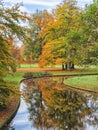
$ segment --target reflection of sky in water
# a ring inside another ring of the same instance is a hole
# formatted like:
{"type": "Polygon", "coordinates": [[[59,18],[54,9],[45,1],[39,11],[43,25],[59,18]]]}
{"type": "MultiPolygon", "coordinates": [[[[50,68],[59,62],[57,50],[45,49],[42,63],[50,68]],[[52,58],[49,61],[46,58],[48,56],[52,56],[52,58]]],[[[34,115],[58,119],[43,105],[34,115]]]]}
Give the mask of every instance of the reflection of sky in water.
{"type": "MultiPolygon", "coordinates": [[[[32,128],[32,126],[28,119],[29,114],[27,108],[27,106],[24,100],[22,99],[21,98],[21,103],[18,111],[17,114],[11,124],[12,127],[16,129],[14,130],[37,130],[34,128],[32,128]]],[[[11,130],[12,130],[12,128],[8,129],[11,130]]]]}
{"type": "Polygon", "coordinates": [[[91,126],[90,127],[87,123],[86,128],[86,130],[98,130],[98,127],[96,125],[95,127],[91,126]]]}

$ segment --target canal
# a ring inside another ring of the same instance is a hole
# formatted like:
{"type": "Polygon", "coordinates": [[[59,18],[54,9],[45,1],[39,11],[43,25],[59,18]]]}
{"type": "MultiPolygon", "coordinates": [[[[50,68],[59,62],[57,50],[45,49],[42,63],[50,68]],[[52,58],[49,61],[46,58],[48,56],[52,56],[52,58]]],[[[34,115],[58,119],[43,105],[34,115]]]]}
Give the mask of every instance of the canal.
{"type": "Polygon", "coordinates": [[[5,129],[7,130],[98,130],[98,95],[93,93],[90,93],[85,91],[81,91],[76,89],[70,88],[64,84],[64,79],[65,81],[66,77],[62,77],[52,78],[46,77],[48,78],[40,78],[32,79],[22,82],[20,86],[20,90],[22,94],[21,99],[20,106],[16,115],[9,125],[9,128],[5,129]]]}

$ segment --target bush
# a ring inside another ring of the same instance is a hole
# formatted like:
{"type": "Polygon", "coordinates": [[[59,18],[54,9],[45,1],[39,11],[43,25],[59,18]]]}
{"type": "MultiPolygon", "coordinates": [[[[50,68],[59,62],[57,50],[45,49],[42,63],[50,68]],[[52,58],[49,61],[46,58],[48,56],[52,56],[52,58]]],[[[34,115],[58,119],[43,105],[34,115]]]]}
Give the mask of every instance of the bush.
{"type": "Polygon", "coordinates": [[[26,73],[25,73],[23,77],[26,78],[28,78],[37,77],[35,78],[40,77],[52,76],[52,74],[51,73],[43,72],[28,72],[26,73]]]}

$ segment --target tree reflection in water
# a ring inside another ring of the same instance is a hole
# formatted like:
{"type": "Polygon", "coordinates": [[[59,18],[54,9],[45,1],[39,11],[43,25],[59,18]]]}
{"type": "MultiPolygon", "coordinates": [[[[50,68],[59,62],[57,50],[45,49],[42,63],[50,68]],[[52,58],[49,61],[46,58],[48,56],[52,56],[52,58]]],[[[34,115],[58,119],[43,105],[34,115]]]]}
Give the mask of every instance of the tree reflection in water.
{"type": "Polygon", "coordinates": [[[96,95],[82,92],[74,90],[75,89],[70,89],[61,82],[64,80],[57,78],[47,78],[43,79],[41,78],[39,79],[35,79],[29,82],[28,81],[27,87],[24,88],[24,98],[27,103],[30,116],[29,118],[32,123],[33,126],[40,130],[46,130],[50,129],[55,130],[84,130],[88,127],[92,126],[94,128],[98,128],[98,114],[97,116],[98,108],[98,99],[96,95]]]}

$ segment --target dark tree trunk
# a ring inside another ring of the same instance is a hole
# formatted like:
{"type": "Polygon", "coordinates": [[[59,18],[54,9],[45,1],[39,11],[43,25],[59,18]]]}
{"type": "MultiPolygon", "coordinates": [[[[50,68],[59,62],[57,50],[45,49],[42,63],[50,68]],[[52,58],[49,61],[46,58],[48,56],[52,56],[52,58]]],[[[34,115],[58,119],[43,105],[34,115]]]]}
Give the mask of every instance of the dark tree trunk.
{"type": "Polygon", "coordinates": [[[62,70],[65,70],[64,64],[62,64],[62,70]]]}
{"type": "Polygon", "coordinates": [[[74,63],[72,63],[72,71],[74,68],[74,63]]]}

